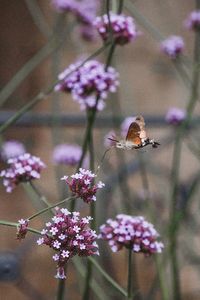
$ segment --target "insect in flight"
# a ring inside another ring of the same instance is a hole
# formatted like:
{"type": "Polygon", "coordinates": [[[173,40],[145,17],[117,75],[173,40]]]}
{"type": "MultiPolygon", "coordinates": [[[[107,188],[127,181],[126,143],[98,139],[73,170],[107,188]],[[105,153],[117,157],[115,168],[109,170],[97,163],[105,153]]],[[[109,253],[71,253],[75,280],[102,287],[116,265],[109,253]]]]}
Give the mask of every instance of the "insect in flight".
{"type": "Polygon", "coordinates": [[[153,148],[157,148],[160,144],[152,139],[150,139],[147,135],[145,128],[145,124],[143,116],[139,115],[141,116],[136,116],[135,121],[130,124],[125,140],[117,140],[117,139],[113,137],[107,138],[110,140],[114,142],[115,142],[115,147],[120,149],[129,150],[142,148],[148,145],[152,145],[153,148]]]}

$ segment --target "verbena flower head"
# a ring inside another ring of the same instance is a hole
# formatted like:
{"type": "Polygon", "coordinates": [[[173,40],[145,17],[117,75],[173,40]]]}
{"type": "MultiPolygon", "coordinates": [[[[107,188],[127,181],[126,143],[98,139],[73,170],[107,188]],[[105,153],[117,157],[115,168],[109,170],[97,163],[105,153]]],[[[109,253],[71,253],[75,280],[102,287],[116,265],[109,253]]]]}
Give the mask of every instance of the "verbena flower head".
{"type": "Polygon", "coordinates": [[[29,220],[21,219],[18,221],[17,232],[17,239],[22,240],[20,239],[24,239],[27,233],[28,223],[29,225],[29,220]]]}
{"type": "MultiPolygon", "coordinates": [[[[82,153],[82,149],[79,145],[71,144],[59,144],[54,148],[53,155],[53,159],[54,163],[59,164],[67,165],[71,166],[75,166],[79,161],[81,157],[82,153]]],[[[87,166],[88,164],[88,159],[87,156],[83,163],[83,165],[87,166]]]]}
{"type": "Polygon", "coordinates": [[[128,131],[129,127],[131,124],[131,123],[135,121],[135,117],[126,117],[122,123],[121,126],[121,133],[122,137],[125,137],[128,131]]]}
{"type": "Polygon", "coordinates": [[[39,158],[28,153],[19,156],[18,157],[9,159],[7,162],[9,164],[9,168],[0,172],[0,177],[4,178],[3,179],[3,184],[6,188],[7,193],[8,192],[12,192],[13,189],[21,182],[26,182],[31,181],[31,180],[40,178],[40,174],[43,168],[45,168],[45,164],[39,158]]]}
{"type": "Polygon", "coordinates": [[[115,69],[109,66],[106,72],[105,69],[105,65],[95,60],[90,60],[80,67],[81,61],[76,62],[76,63],[71,65],[63,72],[58,77],[61,81],[55,86],[55,90],[58,91],[70,92],[74,100],[79,103],[82,109],[91,108],[96,107],[96,99],[98,98],[97,110],[102,110],[105,105],[105,100],[108,96],[108,92],[115,92],[119,84],[118,77],[119,76],[115,69]],[[71,75],[68,74],[73,71],[71,75]]]}
{"type": "Polygon", "coordinates": [[[110,34],[110,29],[111,31],[114,39],[117,44],[122,45],[126,44],[132,41],[138,36],[138,32],[134,21],[132,17],[123,15],[124,14],[116,14],[112,12],[109,13],[109,18],[107,14],[104,15],[95,19],[94,24],[103,40],[105,41],[109,38],[110,34]],[[109,24],[109,19],[110,17],[110,22],[109,24]]]}
{"type": "Polygon", "coordinates": [[[25,153],[26,151],[24,145],[18,141],[14,140],[9,140],[11,141],[7,141],[2,144],[0,152],[0,155],[3,160],[6,161],[10,158],[13,158],[25,153]]]}
{"type": "Polygon", "coordinates": [[[166,122],[173,125],[177,125],[181,123],[185,118],[186,117],[186,113],[185,110],[180,109],[180,108],[173,107],[169,109],[165,117],[166,122]]]}
{"type": "Polygon", "coordinates": [[[96,16],[98,8],[99,8],[99,0],[53,0],[52,3],[55,8],[58,12],[64,12],[73,14],[77,19],[80,22],[84,24],[88,24],[92,25],[92,23],[96,16]]]}
{"type": "Polygon", "coordinates": [[[168,38],[161,42],[161,49],[163,53],[164,53],[172,59],[176,59],[183,51],[184,47],[184,42],[182,38],[183,37],[173,35],[171,36],[168,37],[168,38]]]}
{"type": "Polygon", "coordinates": [[[93,179],[97,176],[89,170],[86,170],[82,168],[80,168],[78,173],[71,175],[71,179],[70,180],[68,176],[63,176],[62,180],[66,180],[65,181],[74,196],[81,198],[84,202],[89,203],[96,201],[96,195],[97,191],[105,186],[104,182],[99,181],[99,182],[95,184],[93,179]]]}
{"type": "Polygon", "coordinates": [[[184,23],[187,29],[194,30],[200,30],[200,10],[196,10],[192,12],[191,12],[187,18],[184,23]]]}
{"type": "Polygon", "coordinates": [[[158,253],[162,252],[163,247],[164,247],[162,242],[158,242],[157,240],[159,236],[153,225],[145,220],[144,217],[139,216],[135,217],[123,214],[118,214],[115,219],[108,219],[106,223],[100,227],[100,233],[99,238],[106,240],[114,253],[120,250],[124,247],[130,249],[137,253],[144,253],[145,255],[149,255],[154,253],[158,253]]]}
{"type": "Polygon", "coordinates": [[[46,223],[46,227],[41,232],[43,238],[39,238],[37,242],[38,245],[47,245],[57,252],[53,255],[53,260],[57,262],[57,275],[54,277],[62,279],[66,278],[64,267],[70,258],[76,255],[80,256],[84,256],[99,255],[98,248],[96,241],[97,236],[95,231],[87,227],[88,222],[93,218],[89,217],[80,218],[78,212],[74,212],[70,213],[66,208],[56,208],[56,213],[50,222],[46,223]]]}

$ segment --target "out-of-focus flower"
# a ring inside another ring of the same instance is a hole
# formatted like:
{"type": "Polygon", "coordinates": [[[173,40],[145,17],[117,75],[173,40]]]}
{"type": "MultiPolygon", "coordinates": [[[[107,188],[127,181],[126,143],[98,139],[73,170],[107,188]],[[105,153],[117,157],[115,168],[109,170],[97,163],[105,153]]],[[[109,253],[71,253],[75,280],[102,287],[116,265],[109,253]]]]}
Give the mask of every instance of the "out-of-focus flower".
{"type": "Polygon", "coordinates": [[[77,32],[84,40],[88,42],[95,41],[97,38],[97,33],[94,27],[89,25],[83,25],[78,28],[77,32]]]}
{"type": "Polygon", "coordinates": [[[80,256],[84,256],[99,255],[98,248],[96,241],[97,236],[95,231],[87,227],[88,222],[93,218],[89,217],[80,218],[78,212],[70,212],[65,208],[56,208],[56,213],[50,222],[46,223],[46,227],[42,231],[41,233],[43,237],[38,239],[37,244],[40,245],[46,245],[56,251],[56,254],[53,255],[53,260],[57,262],[57,273],[56,278],[65,279],[66,277],[64,268],[67,263],[69,259],[76,255],[80,256]]]}
{"type": "Polygon", "coordinates": [[[25,153],[26,151],[24,146],[21,142],[14,140],[9,140],[11,141],[7,141],[2,144],[0,152],[0,157],[1,155],[2,160],[6,161],[11,158],[13,158],[25,153]]]}
{"type": "Polygon", "coordinates": [[[13,189],[21,182],[26,182],[31,181],[31,180],[40,178],[40,174],[43,168],[45,168],[45,164],[39,158],[28,153],[19,156],[18,157],[9,159],[7,162],[9,164],[9,168],[0,172],[0,177],[4,178],[3,179],[3,184],[6,188],[7,193],[8,192],[12,192],[13,189]]]}
{"type": "Polygon", "coordinates": [[[134,252],[139,253],[143,253],[146,255],[150,255],[154,253],[161,253],[164,246],[162,242],[158,242],[157,240],[159,236],[153,225],[145,220],[144,217],[139,216],[135,217],[123,214],[116,215],[116,219],[108,219],[106,223],[100,227],[100,233],[99,238],[106,240],[114,253],[120,250],[124,247],[130,249],[134,252]]]}
{"type": "Polygon", "coordinates": [[[105,186],[104,182],[99,181],[99,182],[95,184],[93,179],[97,176],[90,171],[91,170],[86,170],[82,168],[80,168],[78,173],[71,175],[71,179],[70,181],[68,176],[65,176],[61,179],[65,181],[72,193],[74,195],[81,198],[84,202],[89,203],[96,201],[96,195],[97,191],[105,186]]]}
{"type": "Polygon", "coordinates": [[[117,143],[111,140],[108,139],[113,137],[114,139],[116,136],[115,132],[113,131],[115,130],[112,130],[110,131],[105,135],[104,140],[104,146],[107,148],[109,148],[115,145],[117,143]]]}
{"type": "Polygon", "coordinates": [[[184,47],[184,42],[182,38],[183,37],[173,35],[171,36],[168,37],[168,38],[161,42],[161,49],[163,53],[164,53],[172,59],[176,59],[183,51],[184,47]]]}
{"type": "Polygon", "coordinates": [[[131,123],[135,121],[135,117],[126,117],[122,123],[121,126],[121,133],[122,137],[126,137],[126,135],[128,131],[129,127],[131,124],[131,123]]]}
{"type": "Polygon", "coordinates": [[[76,19],[78,21],[79,25],[79,33],[82,38],[88,41],[92,41],[96,38],[95,33],[93,25],[93,22],[95,19],[100,6],[100,1],[98,0],[53,0],[52,3],[55,9],[59,12],[71,13],[76,19]]]}
{"type": "MultiPolygon", "coordinates": [[[[59,164],[67,165],[71,166],[75,166],[79,161],[81,157],[82,153],[82,149],[79,145],[71,144],[59,144],[54,148],[53,155],[53,159],[54,163],[59,164]]],[[[84,166],[86,167],[88,164],[88,158],[87,156],[84,160],[83,165],[84,166]]]]}
{"type": "Polygon", "coordinates": [[[126,16],[122,14],[116,14],[112,12],[109,13],[109,19],[107,14],[104,15],[95,19],[94,24],[103,40],[105,41],[110,37],[108,36],[112,33],[116,43],[120,45],[123,45],[128,43],[134,40],[138,36],[138,32],[133,18],[129,16],[126,16]]]}
{"type": "Polygon", "coordinates": [[[20,219],[18,222],[17,231],[17,239],[20,239],[18,240],[24,239],[26,235],[29,222],[29,220],[20,219]]]}
{"type": "Polygon", "coordinates": [[[177,125],[181,123],[185,118],[186,116],[186,112],[183,110],[179,108],[173,107],[169,109],[165,117],[166,122],[173,125],[177,125]]]}
{"type": "Polygon", "coordinates": [[[97,12],[99,8],[99,0],[53,0],[52,3],[55,8],[58,12],[62,12],[71,13],[76,17],[78,21],[84,24],[87,24],[92,25],[93,22],[96,16],[97,12]]]}
{"type": "Polygon", "coordinates": [[[105,100],[108,96],[108,92],[115,92],[119,83],[118,78],[118,74],[113,67],[109,67],[105,71],[105,65],[95,60],[90,60],[80,67],[81,61],[76,62],[76,63],[71,65],[63,72],[58,77],[60,81],[55,87],[55,91],[71,92],[73,99],[81,105],[81,109],[92,108],[97,106],[97,110],[102,110],[105,105],[105,100]]]}
{"type": "Polygon", "coordinates": [[[187,18],[184,23],[187,29],[195,30],[199,30],[200,28],[200,10],[196,10],[192,12],[191,12],[187,18]]]}

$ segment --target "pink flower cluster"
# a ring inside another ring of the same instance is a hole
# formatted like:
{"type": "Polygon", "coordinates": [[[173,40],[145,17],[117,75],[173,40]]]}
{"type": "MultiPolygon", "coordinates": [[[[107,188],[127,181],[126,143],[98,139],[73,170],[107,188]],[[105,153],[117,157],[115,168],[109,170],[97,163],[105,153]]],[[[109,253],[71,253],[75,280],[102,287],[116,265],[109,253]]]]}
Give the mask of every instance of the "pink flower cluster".
{"type": "Polygon", "coordinates": [[[28,153],[19,156],[18,157],[9,159],[7,162],[10,165],[9,168],[0,172],[0,177],[4,178],[3,179],[3,184],[6,188],[7,193],[8,192],[12,192],[13,189],[21,182],[27,182],[31,180],[40,178],[40,174],[42,169],[45,168],[45,164],[39,158],[28,153]]]}
{"type": "Polygon", "coordinates": [[[94,24],[103,40],[106,41],[109,37],[110,34],[113,34],[113,38],[114,38],[116,43],[120,45],[123,45],[128,43],[132,41],[138,36],[138,32],[134,21],[132,17],[123,15],[124,14],[116,14],[112,12],[109,13],[109,19],[107,14],[104,15],[95,19],[94,24]],[[110,23],[109,21],[110,18],[110,23]]]}
{"type": "Polygon", "coordinates": [[[193,30],[199,30],[200,28],[200,10],[196,10],[196,11],[191,12],[185,22],[186,29],[187,28],[193,30]]]}
{"type": "Polygon", "coordinates": [[[2,160],[6,161],[11,158],[13,158],[25,153],[26,151],[24,145],[18,141],[14,140],[9,140],[11,141],[6,141],[2,144],[0,152],[0,157],[1,155],[2,160]]]}
{"type": "Polygon", "coordinates": [[[183,51],[184,47],[184,42],[182,38],[183,37],[173,35],[171,36],[170,36],[161,43],[161,49],[163,52],[164,53],[172,59],[176,59],[183,51]]]}
{"type": "Polygon", "coordinates": [[[96,201],[96,195],[97,191],[105,186],[104,182],[99,181],[96,185],[94,182],[94,178],[97,176],[90,171],[91,170],[86,170],[82,168],[80,168],[78,173],[74,174],[69,177],[73,178],[69,181],[68,176],[65,176],[61,179],[65,181],[72,193],[74,195],[82,199],[84,202],[89,203],[96,201]]]}
{"type": "Polygon", "coordinates": [[[56,254],[53,255],[53,260],[57,262],[57,273],[56,278],[65,279],[66,277],[64,268],[69,259],[76,255],[83,256],[99,255],[98,246],[95,240],[97,237],[96,232],[87,227],[86,226],[92,218],[88,217],[80,218],[79,216],[79,212],[74,212],[70,213],[66,208],[56,208],[56,213],[51,222],[46,223],[46,227],[40,233],[44,236],[38,239],[37,244],[40,245],[46,245],[56,251],[56,254]]]}
{"type": "Polygon", "coordinates": [[[169,109],[165,117],[166,122],[173,125],[177,125],[181,123],[185,118],[186,116],[186,112],[184,110],[174,107],[173,107],[169,109]]]}
{"type": "MultiPolygon", "coordinates": [[[[78,163],[80,159],[82,154],[82,150],[80,146],[79,145],[71,144],[59,144],[54,148],[53,155],[53,159],[54,163],[59,164],[74,166],[78,163]]],[[[86,160],[85,158],[83,165],[88,165],[88,159],[86,156],[86,160]]]]}
{"type": "Polygon", "coordinates": [[[113,67],[109,67],[105,71],[105,65],[95,60],[87,61],[83,66],[80,67],[81,61],[75,63],[71,65],[63,72],[58,77],[60,81],[55,87],[55,90],[58,91],[71,92],[74,100],[80,104],[81,109],[92,108],[97,106],[98,111],[104,109],[105,103],[104,101],[107,97],[109,92],[115,92],[119,83],[118,78],[118,74],[113,67]],[[98,105],[97,102],[97,97],[98,99],[98,105]]]}
{"type": "Polygon", "coordinates": [[[155,253],[161,253],[164,246],[162,242],[158,242],[157,239],[159,235],[152,224],[148,222],[142,216],[135,217],[123,214],[118,214],[115,220],[108,219],[106,223],[100,227],[100,233],[99,238],[103,239],[108,241],[110,247],[113,252],[116,252],[120,250],[124,247],[128,248],[133,250],[133,252],[140,253],[144,253],[145,255],[149,255],[155,253]]]}
{"type": "Polygon", "coordinates": [[[29,225],[29,220],[20,219],[18,222],[17,233],[17,239],[20,239],[18,240],[24,239],[27,233],[28,223],[29,225]]]}

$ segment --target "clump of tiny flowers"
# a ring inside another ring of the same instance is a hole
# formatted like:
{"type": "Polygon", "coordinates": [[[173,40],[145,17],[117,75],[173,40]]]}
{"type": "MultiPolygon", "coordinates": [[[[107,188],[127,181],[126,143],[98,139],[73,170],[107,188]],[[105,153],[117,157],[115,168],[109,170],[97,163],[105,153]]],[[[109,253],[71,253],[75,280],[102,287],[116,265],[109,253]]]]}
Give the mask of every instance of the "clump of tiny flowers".
{"type": "Polygon", "coordinates": [[[26,182],[30,181],[34,179],[38,179],[40,178],[40,174],[43,168],[45,168],[45,164],[43,163],[39,157],[33,156],[29,153],[25,153],[25,154],[19,156],[15,158],[12,158],[7,161],[9,168],[0,172],[0,177],[4,178],[3,179],[3,184],[6,188],[7,193],[8,192],[12,192],[13,189],[21,182],[26,182]]]}
{"type": "MultiPolygon", "coordinates": [[[[75,166],[79,161],[81,157],[82,153],[82,149],[79,145],[73,144],[59,144],[54,148],[53,155],[53,159],[54,163],[59,164],[67,165],[71,166],[75,166]]],[[[88,159],[87,156],[83,163],[83,165],[87,165],[88,163],[88,159]]]]}
{"type": "Polygon", "coordinates": [[[185,110],[175,107],[170,108],[167,112],[167,113],[165,117],[166,122],[172,125],[178,125],[185,119],[186,115],[186,114],[185,110]]]}
{"type": "Polygon", "coordinates": [[[173,35],[171,36],[168,37],[168,38],[161,42],[161,49],[163,53],[164,53],[172,59],[176,59],[183,51],[184,47],[184,42],[182,38],[183,37],[173,35]]]}
{"type": "Polygon", "coordinates": [[[87,227],[87,226],[92,218],[88,216],[86,217],[80,218],[80,212],[70,212],[65,208],[61,208],[61,209],[57,207],[55,215],[50,222],[46,223],[46,227],[41,231],[42,237],[37,240],[37,245],[47,245],[57,252],[53,255],[53,260],[57,262],[57,273],[56,278],[65,279],[66,275],[64,269],[65,266],[69,259],[76,255],[80,256],[84,256],[99,255],[98,248],[96,241],[97,236],[95,231],[87,227]]]}
{"type": "Polygon", "coordinates": [[[106,240],[114,253],[120,250],[124,247],[130,249],[134,252],[139,253],[143,253],[146,255],[150,255],[154,253],[161,253],[164,246],[162,242],[156,241],[159,236],[153,225],[145,220],[144,217],[140,216],[133,217],[133,216],[122,214],[118,214],[115,219],[108,219],[106,223],[100,227],[100,233],[99,238],[106,240]]]}
{"type": "Polygon", "coordinates": [[[199,30],[200,28],[200,10],[196,10],[192,12],[191,12],[185,21],[185,23],[184,23],[187,29],[194,30],[199,30]]]}
{"type": "Polygon", "coordinates": [[[108,96],[109,91],[110,92],[114,93],[116,90],[119,83],[118,79],[119,75],[118,74],[113,67],[109,67],[105,71],[105,65],[101,63],[96,60],[90,60],[81,66],[82,61],[79,61],[74,64],[72,64],[57,77],[60,81],[55,87],[55,91],[71,92],[73,100],[80,104],[81,109],[85,110],[84,109],[96,107],[98,110],[102,110],[105,105],[105,100],[108,96]]]}
{"type": "Polygon", "coordinates": [[[6,141],[2,144],[0,152],[0,157],[1,155],[2,160],[6,161],[11,158],[13,158],[25,153],[26,151],[24,146],[21,142],[14,140],[8,140],[10,141],[6,141]]]}
{"type": "Polygon", "coordinates": [[[17,232],[17,239],[22,240],[20,239],[24,239],[27,233],[28,229],[29,220],[25,219],[21,219],[18,221],[17,232]]]}
{"type": "Polygon", "coordinates": [[[117,44],[122,45],[126,44],[134,40],[138,36],[138,32],[133,18],[129,16],[126,16],[122,14],[116,14],[112,12],[109,12],[109,19],[107,14],[104,15],[100,17],[97,17],[94,22],[94,26],[97,28],[98,32],[104,41],[106,41],[112,33],[114,39],[117,44]]]}
{"type": "Polygon", "coordinates": [[[82,168],[80,168],[78,173],[71,175],[71,179],[70,180],[68,176],[65,176],[62,178],[66,183],[74,196],[81,198],[84,202],[89,203],[96,201],[96,195],[97,191],[105,186],[104,182],[99,181],[98,183],[94,184],[94,178],[98,175],[96,175],[89,170],[86,170],[82,168]]]}

